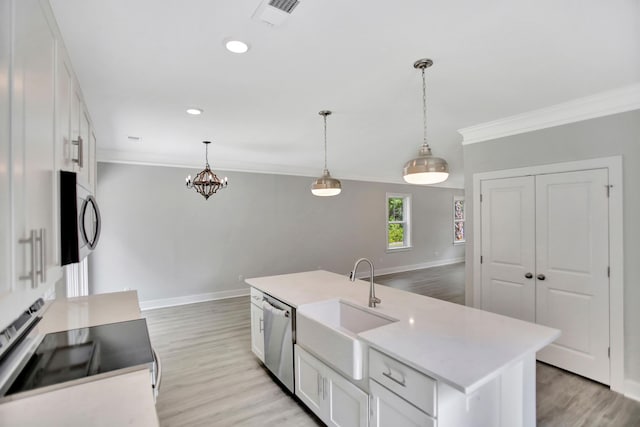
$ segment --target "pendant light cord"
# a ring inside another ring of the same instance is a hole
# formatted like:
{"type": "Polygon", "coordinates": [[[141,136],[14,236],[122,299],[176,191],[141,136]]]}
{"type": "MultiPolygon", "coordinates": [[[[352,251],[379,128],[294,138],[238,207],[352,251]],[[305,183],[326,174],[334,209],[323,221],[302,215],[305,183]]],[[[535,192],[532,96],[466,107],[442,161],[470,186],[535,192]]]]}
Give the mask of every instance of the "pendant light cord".
{"type": "Polygon", "coordinates": [[[206,163],[206,167],[209,167],[208,158],[208,145],[210,144],[205,144],[205,155],[206,163]]]}
{"type": "Polygon", "coordinates": [[[327,114],[323,115],[324,121],[324,170],[327,170],[327,114]]]}
{"type": "Polygon", "coordinates": [[[427,118],[426,95],[426,84],[425,71],[425,67],[421,67],[422,81],[422,89],[423,95],[422,99],[423,103],[423,147],[429,147],[427,140],[427,118]]]}

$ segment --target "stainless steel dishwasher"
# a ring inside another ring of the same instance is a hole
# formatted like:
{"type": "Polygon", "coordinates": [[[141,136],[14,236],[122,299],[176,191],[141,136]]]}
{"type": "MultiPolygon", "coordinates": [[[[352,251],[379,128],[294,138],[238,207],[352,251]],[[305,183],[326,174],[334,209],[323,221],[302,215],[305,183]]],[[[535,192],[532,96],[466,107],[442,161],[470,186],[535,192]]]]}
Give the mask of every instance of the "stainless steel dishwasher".
{"type": "Polygon", "coordinates": [[[270,296],[265,295],[263,301],[264,343],[264,353],[265,365],[291,393],[294,393],[294,369],[293,348],[295,336],[295,309],[270,296]]]}

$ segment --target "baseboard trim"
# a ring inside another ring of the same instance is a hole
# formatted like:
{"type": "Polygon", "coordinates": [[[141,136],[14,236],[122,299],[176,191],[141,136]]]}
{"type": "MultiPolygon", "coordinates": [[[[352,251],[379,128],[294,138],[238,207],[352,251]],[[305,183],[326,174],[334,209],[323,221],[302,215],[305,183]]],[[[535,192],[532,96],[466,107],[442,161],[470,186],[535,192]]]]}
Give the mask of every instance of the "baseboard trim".
{"type": "Polygon", "coordinates": [[[624,396],[631,399],[638,401],[640,401],[640,382],[634,381],[635,380],[630,380],[626,379],[625,382],[624,396]]]}
{"type": "Polygon", "coordinates": [[[237,289],[200,294],[183,296],[170,298],[141,301],[139,302],[141,311],[191,304],[208,301],[232,298],[249,295],[249,288],[245,289],[237,289]]]}
{"type": "MultiPolygon", "coordinates": [[[[461,257],[457,258],[447,259],[426,262],[424,263],[393,267],[383,268],[375,270],[375,275],[378,276],[389,274],[405,272],[434,267],[442,266],[459,263],[465,261],[465,257],[461,257]]],[[[368,268],[363,268],[356,276],[358,278],[368,278],[369,276],[368,268]]]]}

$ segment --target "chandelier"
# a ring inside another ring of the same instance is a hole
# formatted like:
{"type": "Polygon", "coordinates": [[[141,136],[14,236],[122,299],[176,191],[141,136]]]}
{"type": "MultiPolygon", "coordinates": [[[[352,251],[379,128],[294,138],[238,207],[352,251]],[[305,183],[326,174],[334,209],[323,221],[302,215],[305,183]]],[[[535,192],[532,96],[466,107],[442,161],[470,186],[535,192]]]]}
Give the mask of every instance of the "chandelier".
{"type": "Polygon", "coordinates": [[[405,164],[403,171],[403,177],[406,182],[412,184],[434,184],[442,182],[447,179],[449,174],[447,162],[443,159],[432,155],[431,149],[427,141],[427,121],[426,98],[426,92],[425,69],[433,65],[433,61],[429,59],[419,59],[414,64],[414,68],[421,70],[422,76],[423,125],[423,143],[419,151],[419,155],[405,164]]]}
{"type": "Polygon", "coordinates": [[[189,189],[193,188],[206,199],[207,199],[221,189],[227,187],[228,181],[227,177],[221,180],[210,168],[208,161],[208,144],[212,143],[208,141],[203,141],[205,148],[206,164],[205,169],[198,173],[192,181],[190,174],[186,179],[186,185],[189,189]]]}

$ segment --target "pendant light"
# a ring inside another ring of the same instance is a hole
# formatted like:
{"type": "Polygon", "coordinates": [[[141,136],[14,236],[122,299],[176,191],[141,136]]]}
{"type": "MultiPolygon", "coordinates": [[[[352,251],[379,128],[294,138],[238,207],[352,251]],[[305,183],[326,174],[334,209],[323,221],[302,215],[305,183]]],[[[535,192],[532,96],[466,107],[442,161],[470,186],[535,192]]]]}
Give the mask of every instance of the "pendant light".
{"type": "Polygon", "coordinates": [[[434,184],[442,182],[447,179],[449,174],[447,162],[443,159],[432,155],[431,149],[427,141],[427,122],[426,99],[426,92],[425,69],[433,65],[433,61],[429,59],[419,59],[414,64],[414,68],[420,69],[422,74],[423,106],[423,120],[424,125],[423,130],[423,144],[419,150],[419,155],[405,164],[403,171],[403,177],[406,182],[412,184],[434,184]]]}
{"type": "Polygon", "coordinates": [[[326,130],[327,116],[332,114],[332,112],[327,110],[321,110],[318,114],[324,117],[324,166],[323,175],[315,180],[311,186],[312,194],[316,196],[334,196],[340,194],[341,190],[341,184],[339,180],[331,177],[327,167],[327,136],[326,130]]]}
{"type": "Polygon", "coordinates": [[[227,177],[220,179],[210,168],[208,161],[208,145],[212,142],[208,141],[202,141],[205,146],[205,154],[206,162],[205,169],[198,173],[192,181],[190,174],[186,179],[186,185],[189,189],[193,188],[207,200],[212,195],[216,193],[219,189],[226,188],[228,184],[227,177]]]}

